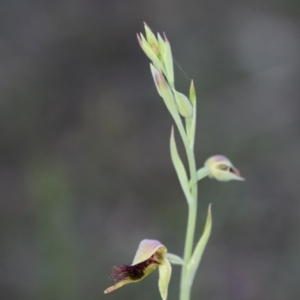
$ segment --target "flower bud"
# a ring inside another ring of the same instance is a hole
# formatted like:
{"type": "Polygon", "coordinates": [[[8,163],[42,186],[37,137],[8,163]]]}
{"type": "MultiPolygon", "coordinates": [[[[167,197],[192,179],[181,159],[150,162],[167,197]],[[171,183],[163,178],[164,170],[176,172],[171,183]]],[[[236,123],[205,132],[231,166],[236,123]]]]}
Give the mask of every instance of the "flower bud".
{"type": "Polygon", "coordinates": [[[226,182],[232,180],[237,180],[241,181],[245,180],[244,178],[240,176],[240,173],[238,169],[234,167],[230,160],[226,157],[222,155],[216,155],[207,159],[204,165],[208,169],[210,178],[213,178],[219,181],[226,182]]]}
{"type": "Polygon", "coordinates": [[[192,117],[193,113],[193,108],[190,101],[189,100],[185,95],[175,90],[173,90],[178,108],[179,113],[184,117],[192,117]]]}
{"type": "Polygon", "coordinates": [[[158,71],[151,63],[150,67],[153,79],[154,79],[155,85],[159,94],[163,99],[168,109],[173,116],[178,113],[177,111],[177,107],[175,103],[173,95],[169,86],[162,73],[163,72],[158,71]]]}
{"type": "Polygon", "coordinates": [[[137,38],[140,45],[140,46],[145,53],[148,57],[153,63],[157,68],[162,70],[164,69],[163,65],[158,57],[157,53],[155,52],[155,48],[152,48],[151,46],[142,34],[137,34],[137,38]]]}
{"type": "Polygon", "coordinates": [[[147,24],[144,22],[145,31],[146,35],[146,38],[148,43],[156,54],[159,56],[159,45],[158,41],[155,36],[154,34],[147,24]]]}
{"type": "Polygon", "coordinates": [[[170,43],[169,42],[165,34],[164,35],[165,47],[164,47],[165,49],[163,57],[164,64],[166,69],[166,75],[171,86],[174,87],[174,73],[173,60],[170,43]]]}

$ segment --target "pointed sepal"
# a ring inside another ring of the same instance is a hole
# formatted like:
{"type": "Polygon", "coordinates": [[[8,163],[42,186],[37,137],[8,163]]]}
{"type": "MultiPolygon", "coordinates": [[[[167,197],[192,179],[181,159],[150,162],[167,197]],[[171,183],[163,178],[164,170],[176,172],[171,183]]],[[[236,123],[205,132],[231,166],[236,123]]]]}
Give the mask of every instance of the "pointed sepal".
{"type": "Polygon", "coordinates": [[[146,36],[147,41],[150,46],[156,54],[157,56],[159,52],[159,44],[157,39],[156,38],[156,37],[152,31],[146,23],[144,21],[144,25],[146,36]]]}
{"type": "Polygon", "coordinates": [[[161,297],[162,297],[162,300],[167,300],[168,290],[168,288],[171,276],[172,270],[171,264],[170,263],[168,259],[165,259],[163,263],[159,266],[159,280],[158,284],[161,297]]]}

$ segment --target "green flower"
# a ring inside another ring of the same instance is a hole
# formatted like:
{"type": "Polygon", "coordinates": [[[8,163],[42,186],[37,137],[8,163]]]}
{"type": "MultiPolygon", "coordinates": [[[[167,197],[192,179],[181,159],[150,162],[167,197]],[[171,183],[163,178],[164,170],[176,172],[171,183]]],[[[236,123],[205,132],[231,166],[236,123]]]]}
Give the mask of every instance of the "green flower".
{"type": "Polygon", "coordinates": [[[216,155],[206,160],[205,164],[204,164],[208,171],[209,172],[208,176],[215,179],[219,181],[223,181],[224,182],[232,180],[237,180],[242,181],[246,179],[242,178],[238,169],[234,167],[230,160],[226,157],[222,155],[216,155]]]}
{"type": "Polygon", "coordinates": [[[163,300],[167,300],[168,287],[171,275],[172,268],[170,263],[167,257],[167,248],[158,241],[154,240],[144,239],[140,244],[133,261],[131,265],[122,265],[114,267],[111,277],[116,283],[112,286],[106,289],[103,293],[109,293],[121,287],[126,284],[137,282],[143,279],[157,268],[158,268],[159,272],[159,280],[158,284],[160,293],[163,300]]]}

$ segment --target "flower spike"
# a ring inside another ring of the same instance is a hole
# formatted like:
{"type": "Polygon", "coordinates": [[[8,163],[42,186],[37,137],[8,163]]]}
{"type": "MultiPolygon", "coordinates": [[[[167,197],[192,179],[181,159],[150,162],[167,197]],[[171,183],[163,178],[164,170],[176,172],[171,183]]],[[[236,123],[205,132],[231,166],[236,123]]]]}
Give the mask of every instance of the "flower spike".
{"type": "Polygon", "coordinates": [[[114,267],[111,277],[116,283],[112,286],[106,289],[103,293],[109,293],[121,287],[126,284],[137,282],[143,279],[157,268],[159,269],[159,289],[162,299],[166,300],[167,298],[168,287],[171,275],[171,266],[169,261],[166,256],[167,252],[167,248],[158,241],[154,240],[144,239],[140,244],[133,261],[132,265],[126,265],[124,264],[120,266],[114,267]]]}

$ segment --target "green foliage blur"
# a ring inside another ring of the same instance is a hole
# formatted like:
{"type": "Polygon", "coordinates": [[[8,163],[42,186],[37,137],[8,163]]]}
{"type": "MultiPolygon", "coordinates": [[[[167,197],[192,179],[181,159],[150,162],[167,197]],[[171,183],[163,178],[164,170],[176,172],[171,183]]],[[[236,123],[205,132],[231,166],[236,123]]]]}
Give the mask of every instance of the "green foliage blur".
{"type": "MultiPolygon", "coordinates": [[[[143,21],[147,22],[154,32],[165,31],[171,43],[175,64],[176,90],[188,95],[190,81],[186,77],[193,78],[197,92],[198,118],[196,144],[198,169],[210,155],[223,154],[231,158],[246,179],[244,183],[223,184],[206,178],[199,185],[199,219],[196,238],[202,233],[208,204],[212,202],[214,221],[211,237],[194,282],[193,299],[221,300],[295,300],[300,295],[300,184],[300,140],[299,61],[300,43],[299,32],[300,4],[296,1],[233,1],[227,0],[153,1],[96,1],[90,0],[30,1],[0,1],[0,291],[0,300],[80,300],[159,299],[157,288],[157,274],[153,274],[139,284],[125,287],[109,295],[102,294],[111,283],[109,277],[112,266],[130,262],[140,241],[145,238],[160,240],[173,253],[182,255],[186,224],[186,204],[169,156],[169,137],[172,120],[156,90],[149,69],[149,63],[137,42],[135,33],[143,31],[143,21]]],[[[178,299],[180,269],[174,266],[169,292],[169,299],[178,299]]]]}

